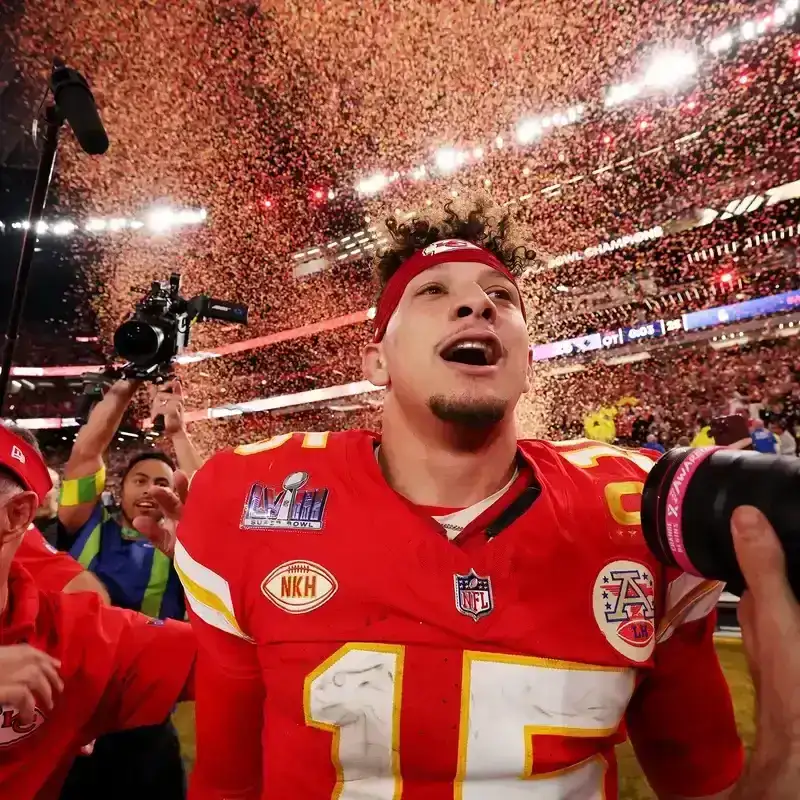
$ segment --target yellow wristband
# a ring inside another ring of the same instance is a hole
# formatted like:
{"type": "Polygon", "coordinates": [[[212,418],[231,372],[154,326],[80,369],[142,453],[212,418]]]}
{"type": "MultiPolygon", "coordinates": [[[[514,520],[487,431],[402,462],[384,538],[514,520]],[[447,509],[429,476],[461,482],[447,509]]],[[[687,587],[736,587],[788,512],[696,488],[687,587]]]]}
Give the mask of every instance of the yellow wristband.
{"type": "Polygon", "coordinates": [[[89,476],[73,479],[64,480],[61,486],[59,498],[59,506],[72,507],[96,501],[100,496],[105,487],[106,473],[105,465],[100,470],[89,476]]]}

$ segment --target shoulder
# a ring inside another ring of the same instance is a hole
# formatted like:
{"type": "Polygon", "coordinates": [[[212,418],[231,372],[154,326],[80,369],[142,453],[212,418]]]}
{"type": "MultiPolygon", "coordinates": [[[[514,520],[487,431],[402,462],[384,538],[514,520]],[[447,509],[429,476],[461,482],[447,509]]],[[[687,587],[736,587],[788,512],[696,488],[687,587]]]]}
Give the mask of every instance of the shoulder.
{"type": "Polygon", "coordinates": [[[354,430],[338,432],[295,432],[278,435],[264,440],[219,452],[208,459],[201,469],[193,476],[190,488],[190,496],[194,501],[207,497],[205,489],[214,489],[216,500],[228,487],[237,490],[256,481],[281,486],[283,479],[294,472],[312,469],[325,471],[334,470],[347,461],[353,449],[376,437],[368,431],[354,430]]]}
{"type": "Polygon", "coordinates": [[[538,440],[520,440],[518,443],[520,450],[535,466],[539,463],[560,469],[568,474],[575,474],[578,470],[597,480],[622,480],[625,476],[632,480],[643,480],[655,464],[660,454],[645,450],[623,448],[588,439],[577,439],[565,441],[553,442],[538,440]]]}
{"type": "Polygon", "coordinates": [[[363,430],[349,430],[336,432],[294,432],[282,434],[250,444],[241,445],[230,452],[235,456],[253,457],[268,453],[270,461],[283,461],[300,457],[308,458],[316,456],[328,459],[344,457],[350,448],[367,439],[374,439],[374,434],[363,430]]]}

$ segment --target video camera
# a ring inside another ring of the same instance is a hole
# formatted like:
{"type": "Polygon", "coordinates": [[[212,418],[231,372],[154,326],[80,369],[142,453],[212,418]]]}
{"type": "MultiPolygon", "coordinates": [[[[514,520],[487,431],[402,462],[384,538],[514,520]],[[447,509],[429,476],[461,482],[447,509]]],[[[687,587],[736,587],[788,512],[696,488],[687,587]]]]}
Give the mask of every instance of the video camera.
{"type": "Polygon", "coordinates": [[[248,309],[246,305],[211,298],[205,295],[197,295],[188,301],[180,295],[181,276],[177,273],[172,273],[167,281],[153,281],[147,294],[138,302],[132,315],[117,328],[113,338],[115,352],[127,362],[121,369],[122,376],[128,379],[161,383],[169,377],[172,361],[188,346],[191,324],[196,321],[215,320],[247,325],[248,309]]]}

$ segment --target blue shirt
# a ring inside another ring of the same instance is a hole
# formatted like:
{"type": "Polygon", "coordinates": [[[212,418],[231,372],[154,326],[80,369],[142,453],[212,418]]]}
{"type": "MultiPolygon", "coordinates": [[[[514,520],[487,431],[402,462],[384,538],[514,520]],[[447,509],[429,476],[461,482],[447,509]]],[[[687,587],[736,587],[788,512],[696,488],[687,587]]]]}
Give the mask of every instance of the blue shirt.
{"type": "Polygon", "coordinates": [[[185,607],[183,591],[171,560],[137,532],[123,527],[102,503],[98,502],[89,519],[80,529],[69,551],[72,556],[101,580],[108,592],[113,605],[138,611],[154,618],[185,619],[185,607]]]}
{"type": "Polygon", "coordinates": [[[752,431],[751,438],[754,450],[761,453],[777,454],[777,443],[772,432],[764,428],[759,428],[752,431]]]}

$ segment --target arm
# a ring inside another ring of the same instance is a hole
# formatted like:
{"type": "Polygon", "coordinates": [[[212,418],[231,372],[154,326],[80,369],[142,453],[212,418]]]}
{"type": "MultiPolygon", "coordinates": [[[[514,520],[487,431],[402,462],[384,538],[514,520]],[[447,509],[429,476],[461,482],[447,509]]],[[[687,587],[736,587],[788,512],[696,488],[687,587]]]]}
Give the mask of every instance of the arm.
{"type": "Polygon", "coordinates": [[[170,437],[174,448],[178,465],[181,470],[186,474],[189,479],[199,470],[203,463],[203,460],[195,448],[186,430],[184,428],[170,437]]]}
{"type": "Polygon", "coordinates": [[[32,526],[26,532],[15,555],[15,561],[23,566],[33,577],[39,587],[47,591],[61,591],[69,593],[87,591],[97,594],[105,604],[109,604],[110,600],[104,586],[93,574],[87,571],[72,557],[57,550],[48,544],[38,529],[32,526]]]}
{"type": "Polygon", "coordinates": [[[241,600],[246,552],[232,537],[228,539],[222,509],[237,506],[227,502],[225,489],[228,485],[232,466],[226,459],[236,458],[229,453],[212,457],[195,476],[184,507],[174,554],[174,564],[184,586],[192,626],[198,641],[198,666],[195,680],[197,761],[192,780],[192,792],[196,800],[258,800],[261,795],[262,767],[262,736],[264,691],[256,645],[246,634],[246,604],[241,600]],[[230,546],[219,547],[223,536],[230,546]]]}
{"type": "Polygon", "coordinates": [[[93,409],[86,424],[80,429],[65,468],[59,508],[59,519],[66,530],[73,535],[88,521],[104,487],[105,477],[103,454],[110,444],[138,387],[138,383],[122,380],[116,382],[93,409]]]}
{"type": "Polygon", "coordinates": [[[164,415],[164,431],[170,438],[175,451],[178,467],[190,480],[203,464],[203,460],[195,448],[187,432],[184,417],[183,390],[180,382],[175,380],[166,384],[152,394],[151,416],[153,420],[157,415],[164,415]]]}
{"type": "Polygon", "coordinates": [[[64,585],[62,591],[66,593],[91,592],[99,596],[104,605],[111,605],[110,598],[106,589],[102,582],[91,572],[87,570],[81,569],[81,572],[77,574],[64,585]]]}
{"type": "Polygon", "coordinates": [[[103,733],[162,723],[170,714],[176,703],[193,696],[196,649],[195,638],[188,623],[171,620],[154,620],[136,612],[112,607],[99,607],[97,618],[97,628],[93,633],[98,639],[97,650],[112,641],[114,648],[113,673],[104,693],[94,737],[103,733]]]}
{"type": "Polygon", "coordinates": [[[259,671],[255,645],[239,640],[208,625],[191,613],[191,623],[198,633],[199,647],[194,689],[196,702],[195,710],[197,759],[192,777],[192,795],[195,800],[257,800],[261,797],[262,721],[264,690],[259,671]]]}
{"type": "Polygon", "coordinates": [[[714,608],[722,585],[671,572],[672,581],[668,586],[666,610],[659,626],[653,671],[646,677],[635,693],[626,716],[630,737],[640,764],[660,800],[677,800],[681,798],[727,798],[740,777],[743,766],[743,751],[737,732],[729,690],[718,661],[713,642],[714,608]]]}

